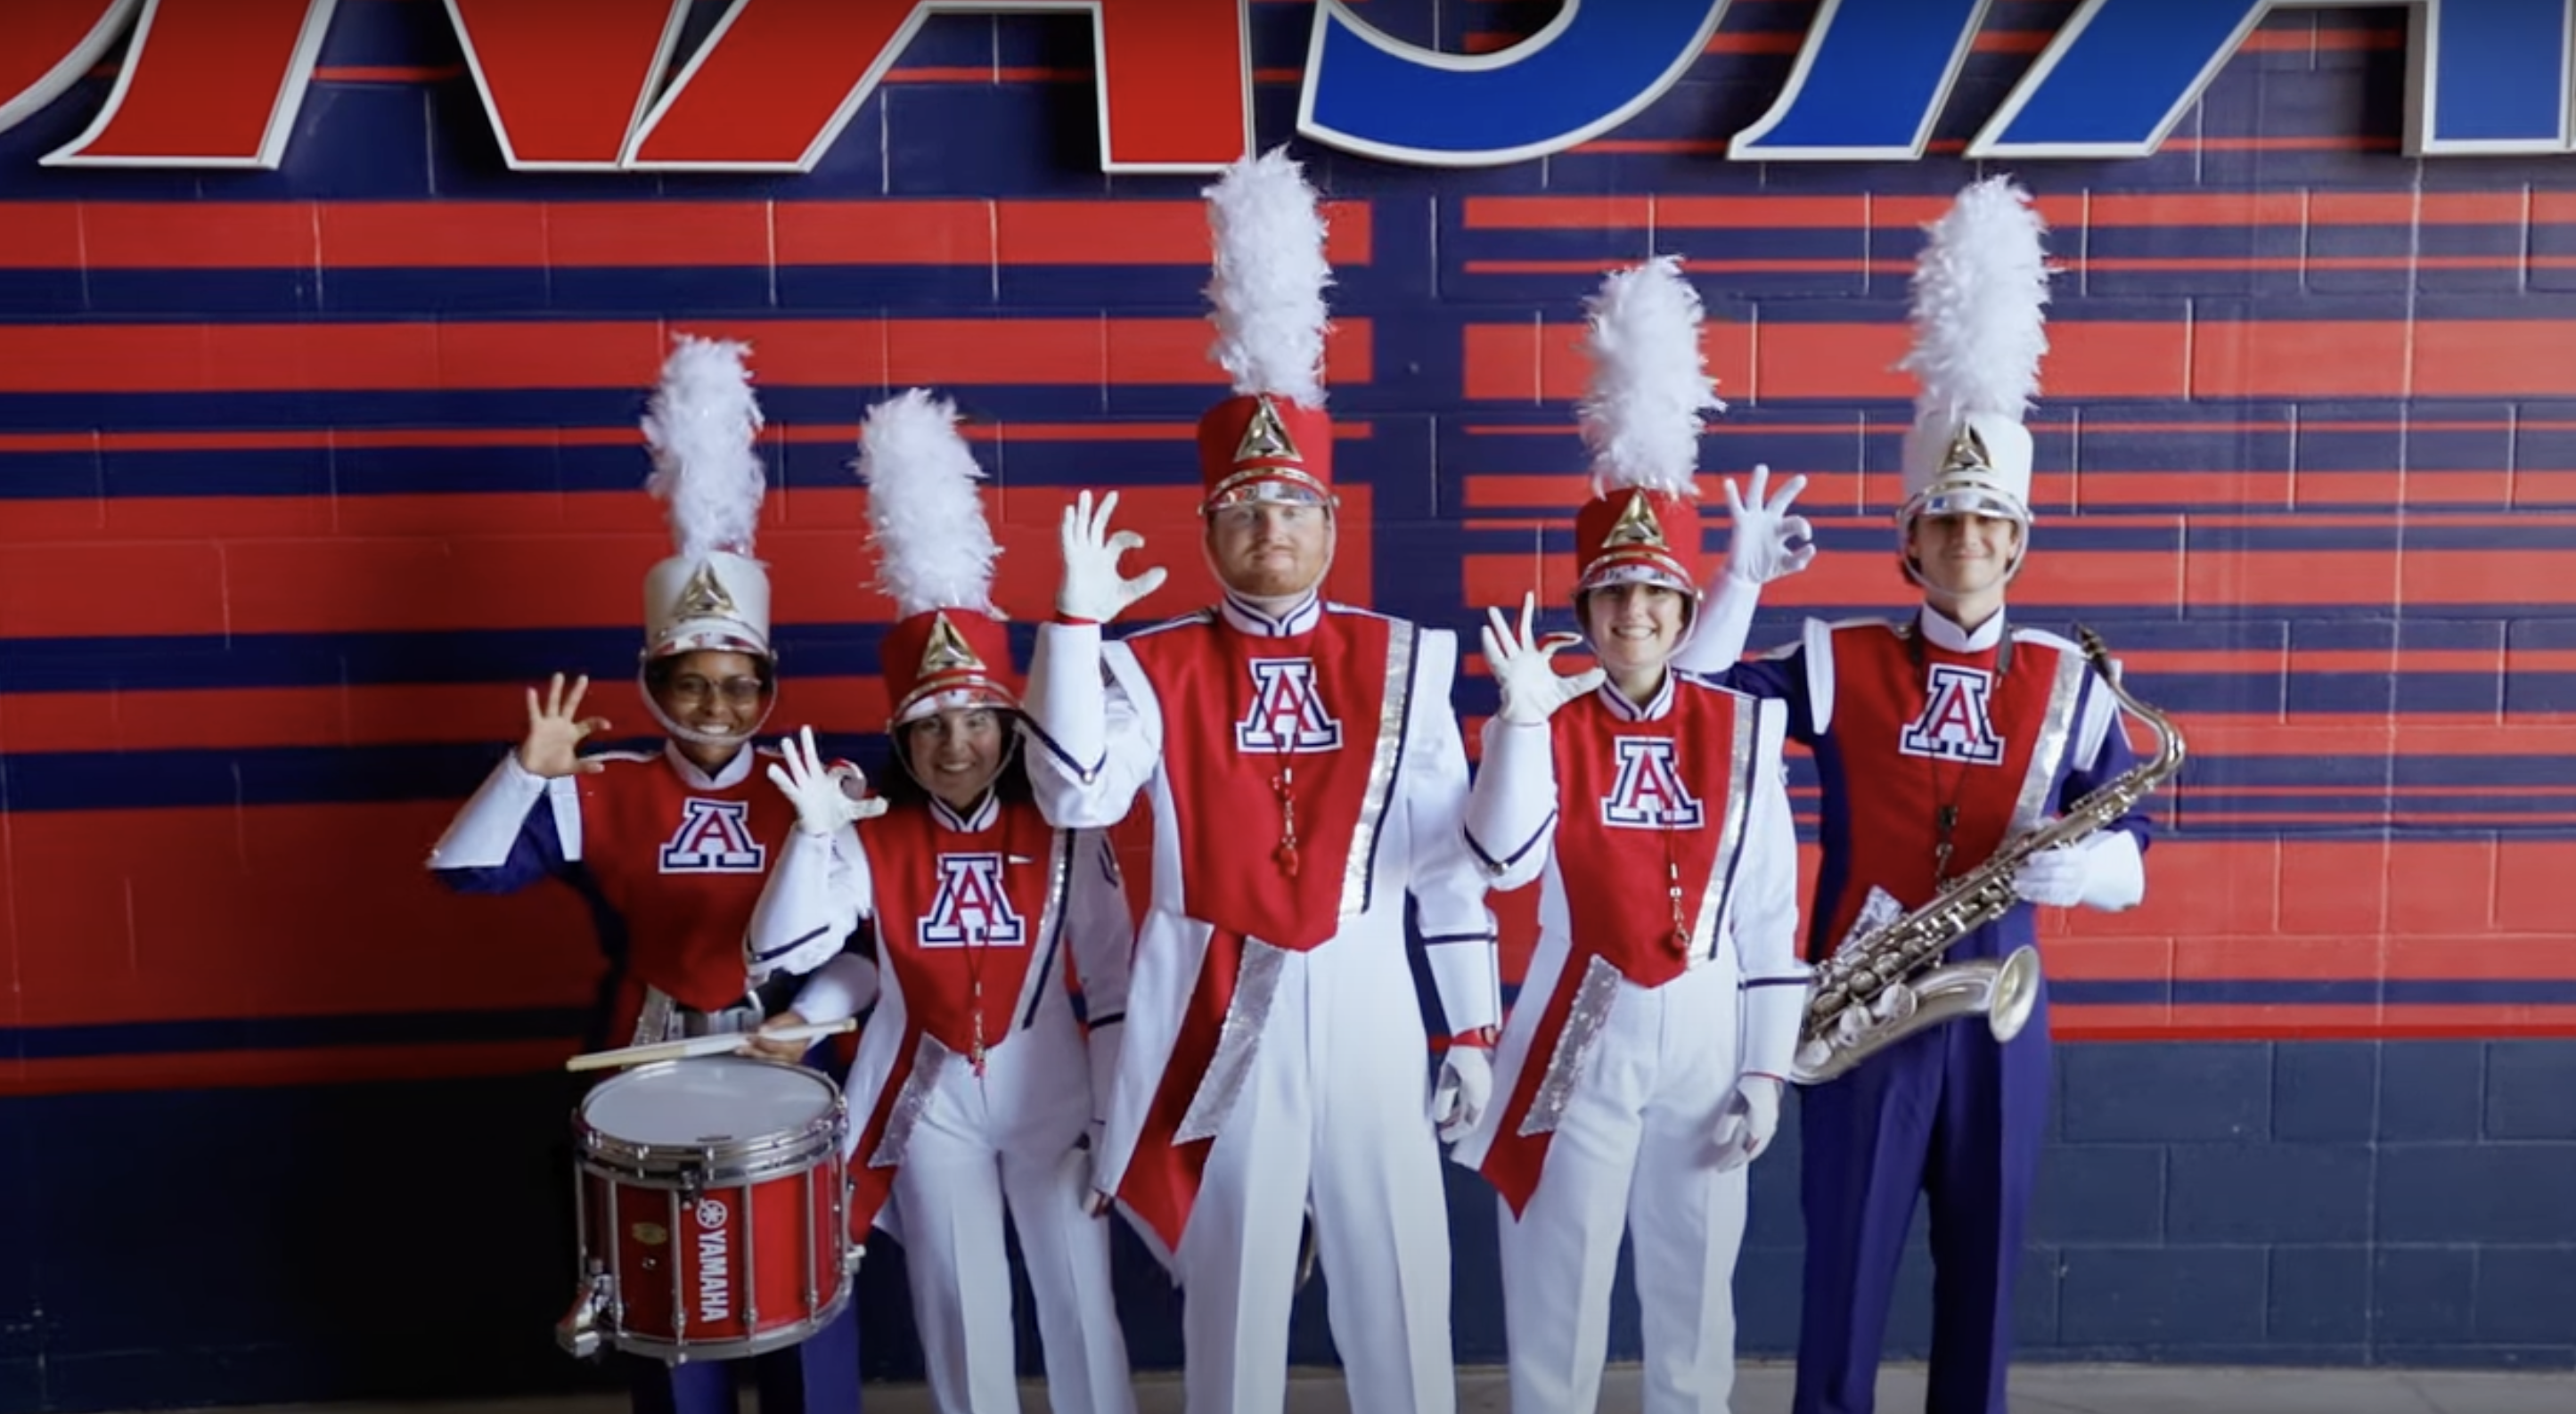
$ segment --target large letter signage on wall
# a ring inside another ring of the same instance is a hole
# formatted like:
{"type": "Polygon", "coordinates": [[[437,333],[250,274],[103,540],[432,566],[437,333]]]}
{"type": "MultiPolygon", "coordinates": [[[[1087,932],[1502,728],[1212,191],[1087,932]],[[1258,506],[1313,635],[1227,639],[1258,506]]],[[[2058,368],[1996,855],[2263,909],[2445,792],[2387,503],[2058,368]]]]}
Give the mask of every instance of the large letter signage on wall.
{"type": "Polygon", "coordinates": [[[690,0],[670,0],[664,14],[630,0],[446,0],[446,6],[507,165],[516,170],[616,170],[629,138],[641,122],[676,45],[691,6],[690,0]]]}
{"type": "Polygon", "coordinates": [[[146,0],[109,97],[93,124],[77,139],[42,159],[46,165],[273,168],[279,163],[337,0],[146,0]]]}
{"type": "Polygon", "coordinates": [[[1920,157],[1988,9],[1990,0],[1824,0],[1784,89],[1770,110],[1732,139],[1727,154],[1737,160],[1908,160],[1920,157]]]}
{"type": "Polygon", "coordinates": [[[1331,146],[1393,161],[1445,166],[1496,165],[1547,155],[1615,127],[1659,97],[1701,56],[1727,7],[1724,0],[1565,0],[1553,20],[1537,33],[1493,55],[1453,55],[1395,41],[1352,15],[1341,0],[1318,0],[1300,111],[1299,131],[1331,146]]]}
{"type": "Polygon", "coordinates": [[[1114,172],[1212,171],[1243,155],[1252,139],[1246,0],[743,0],[734,0],[714,31],[630,141],[623,164],[633,169],[809,170],[872,92],[929,14],[1021,11],[1087,11],[1093,22],[1103,170],[1114,172]]]}
{"type": "MultiPolygon", "coordinates": [[[[514,169],[809,171],[873,94],[930,15],[1045,11],[1082,13],[1092,23],[1102,169],[1115,173],[1217,170],[1253,147],[1247,0],[730,0],[708,37],[671,73],[693,0],[443,0],[506,161],[514,169]]],[[[1540,31],[1494,54],[1448,54],[1397,41],[1367,23],[1349,0],[1314,0],[1298,127],[1327,146],[1404,164],[1471,167],[1511,164],[1571,148],[1625,123],[1703,61],[1728,0],[1563,0],[1540,31]]],[[[0,0],[0,131],[57,100],[130,34],[107,99],[82,135],[42,159],[48,165],[275,168],[283,154],[337,0],[0,0]]],[[[2153,154],[2265,15],[2329,0],[2084,0],[1967,147],[1970,158],[2125,158],[2153,154]]],[[[1752,161],[1903,160],[1920,156],[1991,8],[1991,0],[1821,0],[1788,82],[1766,113],[1731,140],[1729,157],[1752,161]]],[[[2429,156],[2576,151],[2576,0],[2340,0],[2340,4],[2409,9],[2407,152],[2429,156]]]]}
{"type": "MultiPolygon", "coordinates": [[[[2271,9],[2319,5],[2322,0],[2086,0],[1967,150],[1975,157],[2138,157],[2155,152],[2211,78],[2271,9]]],[[[2555,152],[2568,150],[2571,15],[2569,0],[2339,0],[2344,4],[2405,4],[2410,11],[2407,151],[2420,155],[2555,152]]]]}
{"type": "Polygon", "coordinates": [[[52,102],[95,63],[123,32],[140,0],[17,0],[0,25],[0,132],[52,102]]]}

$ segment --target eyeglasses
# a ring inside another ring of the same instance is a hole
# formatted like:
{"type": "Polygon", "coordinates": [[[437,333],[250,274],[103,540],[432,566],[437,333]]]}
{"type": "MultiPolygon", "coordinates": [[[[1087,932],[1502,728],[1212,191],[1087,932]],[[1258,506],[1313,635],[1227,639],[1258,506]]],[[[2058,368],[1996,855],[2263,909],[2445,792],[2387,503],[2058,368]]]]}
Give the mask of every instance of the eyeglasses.
{"type": "Polygon", "coordinates": [[[1272,500],[1244,500],[1221,506],[1210,513],[1213,520],[1229,529],[1254,530],[1266,524],[1275,524],[1288,529],[1301,529],[1321,523],[1327,514],[1325,507],[1315,503],[1272,500]]]}
{"type": "Polygon", "coordinates": [[[668,690],[676,701],[691,704],[702,703],[719,694],[726,703],[739,706],[754,703],[768,691],[767,685],[759,678],[747,676],[730,677],[716,683],[693,673],[672,678],[668,690]]]}

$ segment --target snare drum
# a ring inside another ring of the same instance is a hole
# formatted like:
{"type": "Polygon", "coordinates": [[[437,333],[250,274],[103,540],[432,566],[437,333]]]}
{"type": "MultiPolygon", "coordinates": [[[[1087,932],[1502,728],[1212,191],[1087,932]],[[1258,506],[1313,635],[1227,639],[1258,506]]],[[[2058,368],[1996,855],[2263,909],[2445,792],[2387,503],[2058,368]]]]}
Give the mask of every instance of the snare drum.
{"type": "Polygon", "coordinates": [[[846,1236],[845,1105],[836,1085],[815,1071],[755,1057],[724,1056],[660,1062],[625,1071],[591,1089],[575,1111],[577,1229],[580,1239],[579,1292],[558,1330],[558,1342],[574,1355],[591,1355],[604,1344],[671,1363],[745,1358],[796,1344],[829,1323],[847,1303],[857,1254],[846,1236]]]}

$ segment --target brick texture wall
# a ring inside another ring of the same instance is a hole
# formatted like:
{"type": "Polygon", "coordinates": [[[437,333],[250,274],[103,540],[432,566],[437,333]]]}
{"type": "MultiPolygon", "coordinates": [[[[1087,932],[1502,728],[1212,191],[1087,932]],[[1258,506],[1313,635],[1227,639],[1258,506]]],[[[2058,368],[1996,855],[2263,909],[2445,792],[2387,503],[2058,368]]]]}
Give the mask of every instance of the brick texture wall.
{"type": "MultiPolygon", "coordinates": [[[[559,667],[598,674],[605,712],[632,731],[636,584],[665,547],[633,425],[670,329],[752,340],[773,482],[760,550],[775,565],[792,721],[863,757],[883,711],[850,440],[867,401],[918,382],[958,397],[991,473],[1005,608],[1026,621],[1048,603],[1056,512],[1075,487],[1117,484],[1175,581],[1147,611],[1191,602],[1189,424],[1210,398],[1199,181],[1098,174],[1088,26],[1077,16],[937,17],[811,174],[618,176],[508,172],[439,4],[342,0],[277,172],[44,169],[104,100],[115,61],[0,136],[0,941],[8,966],[0,1199],[19,1219],[0,1265],[0,1411],[544,1390],[596,1380],[550,1347],[566,1282],[563,1058],[588,1007],[600,960],[569,896],[459,900],[422,878],[422,853],[517,728],[519,686],[559,667]]],[[[2576,1366],[2576,968],[2561,903],[2576,803],[2576,579],[2576,171],[2565,157],[2410,160],[2396,150],[2406,79],[2402,10],[2292,8],[2267,18],[2155,157],[2024,165],[2060,262],[2038,435],[2040,530],[2016,614],[2095,626],[2192,743],[2184,779],[2160,795],[2146,906],[2047,925],[2061,1085],[2021,1308],[2030,1358],[2576,1366]]],[[[1683,81],[1615,133],[1548,159],[1475,172],[1402,168],[1298,145],[1335,205],[1333,391],[1350,512],[1336,594],[1470,634],[1483,606],[1563,590],[1583,457],[1572,427],[1580,301],[1608,266],[1678,251],[1710,301],[1709,361],[1733,407],[1705,441],[1703,468],[1802,471],[1825,554],[1766,604],[1754,640],[1903,603],[1887,522],[1910,385],[1894,371],[1916,228],[1974,171],[1956,155],[2072,4],[2000,0],[1923,161],[1809,166],[1727,163],[1717,149],[1778,93],[1814,3],[1741,0],[1683,81]]],[[[1783,1353],[1796,1337],[1796,1149],[1757,1167],[1754,1235],[1739,1275],[1745,1350],[1783,1353]]],[[[1453,1174],[1462,1356],[1500,1353],[1489,1195],[1453,1174]]],[[[1455,50],[1527,32],[1548,6],[1369,0],[1374,23],[1455,50]]],[[[1307,5],[1252,5],[1262,141],[1292,133],[1307,5]]],[[[1138,1364],[1177,1361],[1174,1296],[1126,1244],[1119,1272],[1138,1364]]],[[[872,1372],[913,1367],[897,1252],[871,1256],[864,1295],[872,1372]]],[[[1925,1344],[1927,1287],[1913,1282],[1895,1314],[1896,1348],[1925,1344]]],[[[1330,1353],[1312,1294],[1298,1311],[1298,1357],[1330,1353]]],[[[1456,697],[1471,720],[1494,705],[1473,661],[1456,697]]],[[[1529,900],[1499,899],[1518,966],[1529,900]]]]}

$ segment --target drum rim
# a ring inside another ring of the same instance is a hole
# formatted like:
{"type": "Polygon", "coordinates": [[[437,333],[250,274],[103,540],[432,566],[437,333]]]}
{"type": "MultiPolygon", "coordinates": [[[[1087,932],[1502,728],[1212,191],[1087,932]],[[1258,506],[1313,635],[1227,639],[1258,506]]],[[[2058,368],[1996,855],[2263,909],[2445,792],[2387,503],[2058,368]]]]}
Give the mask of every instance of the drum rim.
{"type": "Polygon", "coordinates": [[[585,1130],[580,1135],[583,1168],[606,1177],[631,1181],[645,1187],[671,1187],[686,1190],[734,1185],[796,1174],[825,1161],[838,1150],[847,1126],[837,1122],[818,1121],[793,1135],[764,1137],[756,1146],[732,1144],[695,1145],[643,1144],[585,1130]]]}
{"type": "Polygon", "coordinates": [[[816,1311],[777,1327],[719,1341],[702,1341],[651,1335],[631,1336],[604,1325],[600,1332],[603,1343],[637,1356],[676,1364],[682,1359],[708,1361],[747,1359],[803,1342],[838,1317],[851,1301],[857,1283],[845,1273],[832,1296],[816,1311]]]}
{"type": "Polygon", "coordinates": [[[606,1178],[635,1181],[638,1186],[690,1190],[802,1173],[841,1145],[847,1133],[847,1099],[831,1077],[808,1067],[760,1056],[720,1056],[658,1061],[631,1068],[591,1088],[574,1107],[573,1125],[584,1168],[606,1178]],[[794,1127],[723,1141],[681,1143],[632,1140],[601,1128],[588,1114],[592,1098],[628,1081],[672,1074],[684,1066],[702,1066],[708,1060],[739,1062],[792,1074],[821,1088],[826,1102],[820,1111],[794,1127]]]}

